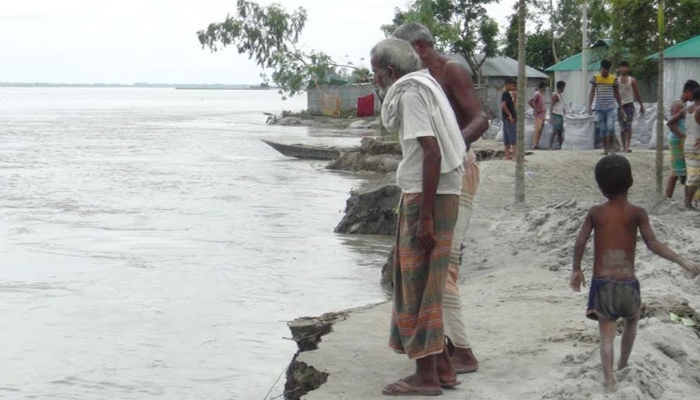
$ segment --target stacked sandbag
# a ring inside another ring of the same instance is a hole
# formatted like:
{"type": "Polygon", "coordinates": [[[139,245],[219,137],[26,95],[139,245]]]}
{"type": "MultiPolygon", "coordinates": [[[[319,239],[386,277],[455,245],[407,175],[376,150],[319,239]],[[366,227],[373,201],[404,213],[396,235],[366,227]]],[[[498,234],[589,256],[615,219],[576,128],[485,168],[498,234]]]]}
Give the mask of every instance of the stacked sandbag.
{"type": "Polygon", "coordinates": [[[632,132],[633,132],[630,144],[632,148],[642,148],[648,146],[652,135],[656,128],[650,124],[650,118],[656,115],[657,109],[656,103],[644,103],[645,112],[644,116],[640,113],[640,109],[635,106],[635,117],[632,126],[632,132]]]}
{"type": "MultiPolygon", "coordinates": [[[[544,125],[542,134],[540,139],[539,148],[545,150],[550,150],[550,144],[553,133],[553,128],[549,119],[544,125]]],[[[559,147],[558,142],[553,144],[553,148],[556,149],[559,147]]]]}
{"type": "MultiPolygon", "coordinates": [[[[647,111],[648,115],[648,123],[650,127],[651,131],[651,136],[648,145],[648,149],[656,149],[657,141],[657,117],[658,109],[656,105],[652,107],[647,111]]],[[[664,110],[664,131],[662,137],[664,142],[663,147],[664,149],[668,149],[668,130],[665,126],[666,121],[671,117],[668,110],[664,110]]]]}
{"type": "Polygon", "coordinates": [[[596,117],[582,112],[569,112],[565,117],[565,140],[562,147],[563,150],[591,150],[595,148],[595,125],[596,117]]]}

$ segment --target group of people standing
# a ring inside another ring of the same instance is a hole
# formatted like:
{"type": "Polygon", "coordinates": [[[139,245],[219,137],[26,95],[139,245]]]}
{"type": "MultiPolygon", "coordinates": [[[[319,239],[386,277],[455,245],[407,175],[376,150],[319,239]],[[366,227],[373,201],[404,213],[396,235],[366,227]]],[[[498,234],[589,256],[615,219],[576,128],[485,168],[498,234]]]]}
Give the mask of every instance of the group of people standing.
{"type": "MultiPolygon", "coordinates": [[[[395,249],[393,303],[390,326],[389,346],[397,353],[406,354],[415,364],[415,373],[389,384],[381,391],[388,396],[421,395],[441,395],[443,389],[459,385],[457,374],[477,371],[479,365],[467,337],[458,284],[462,240],[470,222],[473,200],[479,184],[479,169],[471,146],[488,128],[489,124],[467,68],[436,51],[430,31],[423,25],[410,23],[401,26],[388,38],[375,45],[370,52],[372,72],[382,106],[382,121],[387,130],[398,134],[403,154],[397,173],[397,184],[402,190],[395,249]]],[[[595,282],[589,303],[589,314],[601,319],[601,327],[605,326],[604,367],[608,388],[614,385],[610,379],[612,352],[609,346],[614,335],[614,319],[628,318],[621,365],[625,366],[633,341],[640,310],[638,284],[627,280],[634,279],[634,249],[637,229],[641,229],[648,246],[655,252],[679,264],[694,276],[700,274],[700,266],[683,259],[655,240],[644,211],[636,207],[627,227],[620,224],[628,210],[627,191],[632,184],[631,169],[626,159],[619,156],[610,156],[603,159],[596,168],[596,180],[611,204],[591,211],[577,243],[571,286],[577,291],[584,280],[580,265],[584,246],[592,230],[596,232],[595,282]],[[597,245],[601,237],[623,237],[624,241],[606,240],[607,247],[597,245]],[[604,285],[613,285],[613,295],[604,285]]],[[[555,116],[564,116],[563,84],[558,84],[552,107],[555,116]]],[[[700,124],[700,89],[694,106],[685,110],[696,125],[700,124]]],[[[594,82],[597,87],[608,84],[620,104],[616,80],[604,76],[594,82]]],[[[513,105],[504,95],[504,116],[512,125],[516,117],[513,105]]],[[[514,90],[514,81],[508,81],[506,87],[514,90]]],[[[609,118],[601,107],[600,119],[609,118]]],[[[535,98],[533,103],[539,106],[544,102],[535,98]]]]}
{"type": "MultiPolygon", "coordinates": [[[[590,80],[591,86],[588,109],[589,114],[595,113],[597,119],[598,135],[603,143],[605,156],[614,151],[615,125],[619,119],[622,140],[621,147],[623,152],[631,152],[632,123],[635,115],[635,100],[640,104],[640,113],[644,114],[645,110],[637,82],[630,74],[630,66],[626,60],[619,64],[619,78],[610,72],[612,64],[607,60],[602,60],[600,72],[590,80]]],[[[506,78],[501,101],[505,152],[505,159],[512,160],[513,148],[516,143],[515,80],[511,78],[506,78]]],[[[548,148],[552,149],[556,139],[561,149],[564,139],[564,117],[567,111],[564,96],[566,85],[565,81],[557,81],[556,90],[551,95],[549,120],[553,130],[548,148]]],[[[538,89],[528,103],[534,113],[534,128],[533,149],[538,151],[547,116],[545,95],[548,85],[545,81],[539,83],[538,89]]]]}

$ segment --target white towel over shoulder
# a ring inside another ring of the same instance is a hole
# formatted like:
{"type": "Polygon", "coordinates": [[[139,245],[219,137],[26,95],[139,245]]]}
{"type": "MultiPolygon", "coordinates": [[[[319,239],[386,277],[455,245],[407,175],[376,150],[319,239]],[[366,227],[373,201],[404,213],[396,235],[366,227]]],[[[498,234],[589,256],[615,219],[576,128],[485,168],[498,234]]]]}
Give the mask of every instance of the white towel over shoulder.
{"type": "Polygon", "coordinates": [[[401,95],[408,90],[416,91],[425,99],[431,118],[431,123],[441,151],[441,174],[448,173],[459,167],[463,164],[466,153],[466,146],[453,111],[450,104],[439,83],[429,74],[428,70],[423,70],[405,75],[390,87],[382,106],[382,121],[387,130],[391,132],[398,132],[400,125],[401,95]]]}

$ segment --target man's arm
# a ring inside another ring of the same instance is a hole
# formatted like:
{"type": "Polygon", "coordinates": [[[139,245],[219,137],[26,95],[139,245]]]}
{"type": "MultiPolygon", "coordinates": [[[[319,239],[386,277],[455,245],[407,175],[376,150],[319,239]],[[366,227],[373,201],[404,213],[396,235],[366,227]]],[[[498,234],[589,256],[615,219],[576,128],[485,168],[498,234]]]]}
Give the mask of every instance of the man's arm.
{"type": "Polygon", "coordinates": [[[508,120],[510,120],[512,123],[514,119],[507,105],[507,103],[506,101],[502,101],[502,110],[506,113],[508,120]]]}
{"type": "Polygon", "coordinates": [[[632,79],[632,84],[635,96],[640,106],[640,113],[643,114],[645,113],[645,110],[642,99],[639,89],[638,84],[636,79],[632,79]]]}
{"type": "Polygon", "coordinates": [[[430,254],[434,248],[437,242],[435,235],[434,218],[435,198],[440,177],[441,155],[437,139],[433,136],[417,137],[417,139],[423,150],[422,194],[421,201],[419,223],[417,233],[417,238],[427,253],[430,254]]]}
{"type": "Polygon", "coordinates": [[[537,94],[531,98],[528,102],[528,104],[533,110],[537,111],[535,105],[535,99],[537,95],[537,94]]]}
{"type": "Polygon", "coordinates": [[[679,101],[675,101],[671,107],[671,113],[673,116],[667,123],[667,125],[672,132],[681,138],[685,138],[686,135],[682,132],[680,130],[677,125],[678,121],[685,116],[685,108],[679,101]]]}
{"type": "Polygon", "coordinates": [[[462,135],[468,148],[471,143],[480,139],[489,126],[488,118],[482,107],[472,80],[467,71],[463,66],[456,62],[448,62],[445,66],[445,77],[446,83],[450,90],[451,94],[468,122],[466,126],[462,129],[462,135]]]}
{"type": "Polygon", "coordinates": [[[593,208],[587,214],[574,246],[573,265],[570,287],[575,291],[579,292],[581,288],[581,283],[585,288],[585,279],[581,267],[582,260],[588,240],[593,229],[593,208]]]}
{"type": "Polygon", "coordinates": [[[616,80],[615,84],[616,83],[613,87],[614,91],[614,95],[618,105],[621,109],[622,105],[621,96],[619,90],[619,86],[616,80]]]}
{"type": "Polygon", "coordinates": [[[589,95],[589,99],[588,110],[589,114],[592,113],[592,107],[595,96],[595,92],[596,88],[595,84],[593,84],[592,83],[591,88],[589,95]]]}
{"type": "Polygon", "coordinates": [[[678,255],[661,242],[658,241],[650,224],[647,212],[643,209],[639,208],[638,212],[639,230],[646,245],[649,250],[661,257],[679,265],[684,269],[696,276],[700,273],[700,266],[694,263],[690,263],[682,257],[678,255]]]}

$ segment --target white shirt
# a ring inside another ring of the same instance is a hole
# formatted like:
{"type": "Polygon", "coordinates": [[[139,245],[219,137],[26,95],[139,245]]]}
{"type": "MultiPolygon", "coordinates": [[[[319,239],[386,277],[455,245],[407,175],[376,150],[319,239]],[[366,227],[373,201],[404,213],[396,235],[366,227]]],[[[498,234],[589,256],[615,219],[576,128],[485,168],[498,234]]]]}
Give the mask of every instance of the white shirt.
{"type": "MultiPolygon", "coordinates": [[[[397,185],[402,189],[403,193],[423,193],[423,150],[418,140],[419,137],[435,137],[436,134],[432,124],[432,116],[426,101],[418,91],[411,90],[403,93],[400,100],[399,137],[403,154],[403,158],[397,170],[397,185]]],[[[440,175],[437,191],[437,194],[461,195],[462,177],[464,169],[463,164],[451,171],[440,175]]]]}
{"type": "Polygon", "coordinates": [[[622,105],[634,103],[634,95],[633,86],[634,78],[627,76],[627,83],[623,83],[622,78],[623,77],[619,77],[619,92],[621,97],[621,101],[622,105]]]}
{"type": "Polygon", "coordinates": [[[552,96],[558,96],[558,101],[553,105],[552,110],[552,114],[556,114],[562,116],[564,115],[564,112],[565,108],[563,96],[559,92],[555,92],[552,96]]]}

